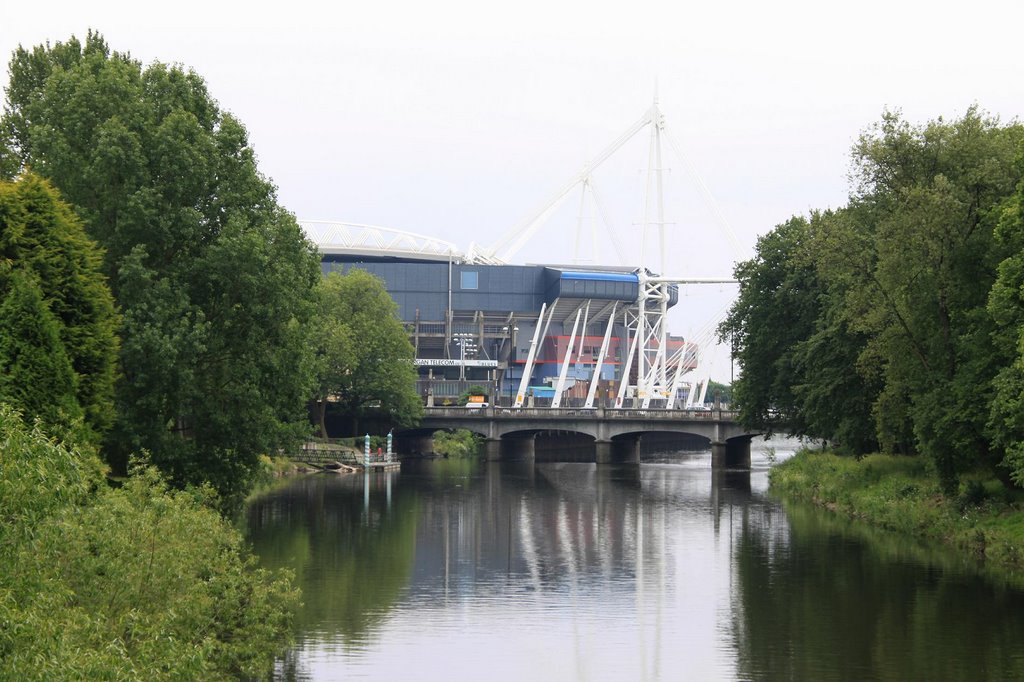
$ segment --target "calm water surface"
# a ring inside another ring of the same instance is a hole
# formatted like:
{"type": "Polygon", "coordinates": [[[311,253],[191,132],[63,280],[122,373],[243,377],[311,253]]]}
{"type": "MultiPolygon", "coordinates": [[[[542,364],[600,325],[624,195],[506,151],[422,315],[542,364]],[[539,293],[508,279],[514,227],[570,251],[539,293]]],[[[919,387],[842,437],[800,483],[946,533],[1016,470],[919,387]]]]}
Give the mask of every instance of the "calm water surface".
{"type": "Polygon", "coordinates": [[[786,508],[766,495],[768,460],[756,451],[752,473],[711,472],[709,453],[665,456],[630,468],[602,467],[581,463],[494,464],[443,460],[404,463],[401,473],[300,477],[254,501],[246,511],[247,533],[264,566],[292,568],[304,593],[296,646],[276,667],[279,680],[539,680],[922,679],[1024,679],[1024,593],[982,578],[951,555],[896,538],[849,527],[814,510],[786,508]]]}

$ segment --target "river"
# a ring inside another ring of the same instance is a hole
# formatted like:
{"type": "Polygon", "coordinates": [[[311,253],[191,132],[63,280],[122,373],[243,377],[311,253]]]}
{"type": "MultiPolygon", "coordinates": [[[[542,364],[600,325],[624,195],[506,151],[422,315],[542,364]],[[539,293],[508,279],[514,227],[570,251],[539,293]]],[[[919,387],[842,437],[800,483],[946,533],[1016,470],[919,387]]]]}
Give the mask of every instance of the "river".
{"type": "Polygon", "coordinates": [[[304,593],[295,646],[276,666],[275,677],[282,680],[702,680],[911,680],[1024,679],[1024,593],[986,577],[948,552],[841,522],[818,510],[784,506],[766,493],[768,468],[787,450],[754,449],[752,472],[711,472],[710,453],[678,453],[646,458],[640,467],[601,467],[585,463],[487,463],[464,460],[406,461],[400,472],[365,475],[314,475],[294,479],[250,502],[245,515],[246,533],[263,566],[292,569],[304,593]]]}

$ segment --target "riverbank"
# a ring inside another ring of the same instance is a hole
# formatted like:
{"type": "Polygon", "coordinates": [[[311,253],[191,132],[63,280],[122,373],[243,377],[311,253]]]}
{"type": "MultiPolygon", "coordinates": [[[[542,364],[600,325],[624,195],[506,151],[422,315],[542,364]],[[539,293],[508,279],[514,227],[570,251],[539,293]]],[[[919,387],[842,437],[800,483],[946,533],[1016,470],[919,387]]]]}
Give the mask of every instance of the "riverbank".
{"type": "Polygon", "coordinates": [[[811,503],[840,515],[859,520],[874,526],[948,544],[973,560],[1024,576],[1024,497],[1020,492],[1005,490],[999,482],[967,478],[961,485],[960,495],[952,499],[942,495],[937,479],[924,458],[872,455],[861,460],[805,450],[773,468],[770,474],[770,491],[784,498],[811,503]]]}

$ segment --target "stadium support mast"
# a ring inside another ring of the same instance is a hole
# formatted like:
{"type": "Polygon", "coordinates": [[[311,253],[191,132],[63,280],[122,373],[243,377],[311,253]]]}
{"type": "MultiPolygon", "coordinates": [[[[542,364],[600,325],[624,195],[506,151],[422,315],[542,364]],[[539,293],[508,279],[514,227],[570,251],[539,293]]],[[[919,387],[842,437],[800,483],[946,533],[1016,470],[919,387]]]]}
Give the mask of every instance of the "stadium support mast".
{"type": "MultiPolygon", "coordinates": [[[[590,174],[644,128],[650,126],[648,161],[641,225],[641,267],[637,270],[639,293],[634,310],[623,310],[623,319],[631,340],[615,405],[625,408],[624,399],[632,394],[634,407],[648,408],[653,399],[664,400],[668,406],[675,402],[670,400],[688,369],[676,364],[684,361],[686,353],[670,354],[668,350],[667,314],[673,285],[685,284],[736,283],[733,278],[689,278],[666,276],[666,237],[665,232],[662,142],[666,139],[697,182],[734,247],[738,249],[738,243],[703,183],[683,156],[679,145],[666,129],[664,117],[656,93],[651,107],[631,126],[598,154],[542,204],[487,249],[472,243],[466,257],[467,262],[498,264],[506,262],[520,250],[575,187],[592,183],[590,174]],[[658,261],[657,273],[648,267],[648,234],[652,226],[657,229],[658,261]],[[628,384],[634,361],[636,365],[636,385],[628,384]]],[[[521,407],[533,362],[529,358],[514,405],[521,407]]],[[[592,405],[592,398],[587,397],[588,406],[592,405]]]]}

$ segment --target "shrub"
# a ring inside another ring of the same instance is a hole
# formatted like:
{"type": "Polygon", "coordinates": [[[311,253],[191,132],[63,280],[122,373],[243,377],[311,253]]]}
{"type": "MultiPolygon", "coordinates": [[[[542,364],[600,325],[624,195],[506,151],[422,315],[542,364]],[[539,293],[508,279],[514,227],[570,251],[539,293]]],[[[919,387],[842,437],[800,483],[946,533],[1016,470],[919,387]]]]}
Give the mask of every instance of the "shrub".
{"type": "Polygon", "coordinates": [[[447,457],[464,457],[476,454],[480,441],[479,436],[467,430],[459,429],[452,432],[440,430],[433,433],[434,451],[447,457]]]}
{"type": "Polygon", "coordinates": [[[86,679],[234,679],[266,675],[276,653],[286,645],[298,596],[286,576],[274,576],[257,569],[238,532],[211,507],[215,498],[209,488],[172,492],[153,467],[139,466],[119,490],[102,485],[96,458],[48,439],[39,429],[26,427],[15,412],[0,405],[0,600],[0,678],[21,680],[86,679]]]}

